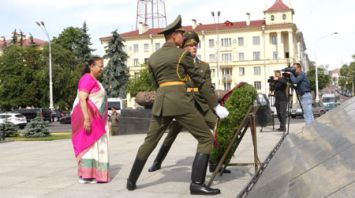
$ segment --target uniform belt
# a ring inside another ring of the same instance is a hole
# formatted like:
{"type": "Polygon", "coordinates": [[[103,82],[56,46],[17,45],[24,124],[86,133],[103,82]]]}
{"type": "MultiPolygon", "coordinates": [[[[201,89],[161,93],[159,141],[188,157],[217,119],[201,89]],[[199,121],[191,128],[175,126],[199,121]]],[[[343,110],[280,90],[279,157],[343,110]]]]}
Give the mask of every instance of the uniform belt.
{"type": "Polygon", "coordinates": [[[177,85],[184,85],[185,83],[186,82],[178,81],[166,81],[168,82],[163,82],[159,84],[159,87],[163,87],[177,85]]]}
{"type": "Polygon", "coordinates": [[[198,92],[200,90],[197,88],[187,88],[187,92],[198,92]]]}

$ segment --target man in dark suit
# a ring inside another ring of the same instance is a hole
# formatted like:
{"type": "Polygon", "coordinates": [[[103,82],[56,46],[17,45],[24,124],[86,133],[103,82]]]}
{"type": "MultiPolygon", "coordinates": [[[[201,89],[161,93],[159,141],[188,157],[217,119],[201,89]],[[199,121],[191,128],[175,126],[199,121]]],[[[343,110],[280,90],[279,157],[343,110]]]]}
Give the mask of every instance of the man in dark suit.
{"type": "Polygon", "coordinates": [[[179,15],[176,20],[160,32],[165,36],[166,42],[162,47],[150,56],[148,64],[153,83],[157,85],[156,97],[152,109],[152,116],[148,133],[143,144],[139,148],[136,158],[129,176],[127,180],[127,190],[134,190],[136,187],[136,182],[145,164],[147,159],[158,143],[164,132],[172,121],[174,119],[191,133],[198,141],[197,153],[196,153],[192,168],[190,190],[191,194],[207,194],[212,195],[219,194],[221,190],[210,188],[204,184],[207,166],[210,154],[213,144],[213,137],[203,117],[197,110],[194,105],[193,95],[187,93],[187,89],[186,82],[190,79],[198,87],[201,94],[207,101],[209,106],[214,109],[217,115],[221,118],[228,116],[228,110],[218,104],[217,98],[198,71],[194,66],[193,59],[189,52],[180,48],[183,42],[183,30],[181,30],[181,18],[179,15]]]}

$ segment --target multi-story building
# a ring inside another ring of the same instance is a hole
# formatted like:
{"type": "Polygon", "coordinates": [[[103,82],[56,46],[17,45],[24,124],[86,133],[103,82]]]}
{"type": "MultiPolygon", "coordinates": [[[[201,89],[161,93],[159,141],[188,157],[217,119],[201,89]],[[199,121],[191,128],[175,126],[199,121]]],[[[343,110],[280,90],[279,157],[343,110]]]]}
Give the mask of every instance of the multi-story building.
{"type": "MultiPolygon", "coordinates": [[[[264,19],[260,20],[250,20],[250,15],[247,14],[246,21],[234,22],[228,20],[223,23],[205,24],[198,24],[194,19],[192,25],[182,27],[188,31],[194,31],[199,34],[200,40],[197,56],[210,64],[212,81],[217,89],[229,90],[242,81],[254,85],[258,92],[264,93],[268,93],[268,86],[267,79],[273,75],[273,71],[285,68],[291,63],[296,62],[300,62],[303,66],[307,67],[308,56],[305,52],[306,48],[302,33],[298,30],[296,25],[293,21],[294,10],[283,3],[282,0],[276,0],[274,4],[268,9],[264,11],[264,19]]],[[[160,29],[151,29],[142,23],[138,30],[121,33],[121,35],[125,40],[125,49],[129,57],[127,63],[131,76],[137,75],[141,68],[141,64],[146,63],[150,55],[162,46],[165,41],[163,36],[158,34],[160,29]]],[[[105,37],[100,40],[105,47],[111,37],[105,37]]]]}

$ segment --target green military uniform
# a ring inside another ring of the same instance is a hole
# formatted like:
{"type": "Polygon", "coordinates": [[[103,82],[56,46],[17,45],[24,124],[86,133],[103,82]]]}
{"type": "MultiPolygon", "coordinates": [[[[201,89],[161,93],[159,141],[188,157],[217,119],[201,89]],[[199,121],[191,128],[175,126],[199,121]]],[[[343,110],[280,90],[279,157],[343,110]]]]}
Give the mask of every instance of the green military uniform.
{"type": "MultiPolygon", "coordinates": [[[[206,123],[212,131],[214,129],[217,119],[217,117],[210,107],[207,103],[206,99],[198,92],[198,88],[194,85],[194,83],[190,81],[187,85],[189,87],[188,90],[193,96],[195,102],[195,106],[198,111],[202,114],[206,123]]],[[[213,92],[215,90],[214,89],[211,82],[211,75],[210,77],[211,72],[209,66],[209,64],[200,60],[196,58],[195,66],[198,70],[198,71],[205,80],[206,85],[210,87],[213,92]]],[[[166,146],[171,146],[172,144],[175,140],[178,134],[182,129],[183,128],[178,122],[174,122],[170,125],[170,129],[168,134],[163,143],[166,146]]]]}
{"type": "Polygon", "coordinates": [[[150,56],[148,65],[152,80],[155,85],[160,85],[157,89],[152,111],[152,116],[148,133],[143,144],[139,147],[138,152],[131,171],[127,181],[127,190],[134,190],[136,187],[136,182],[149,156],[156,146],[167,128],[174,119],[191,133],[198,141],[197,151],[192,168],[190,190],[191,194],[207,194],[211,195],[220,193],[219,189],[212,189],[205,185],[206,168],[213,143],[213,137],[207,125],[202,116],[196,109],[193,94],[187,92],[187,87],[186,82],[190,79],[199,90],[202,97],[206,99],[207,104],[212,108],[218,106],[218,101],[216,96],[194,65],[193,58],[189,52],[177,47],[182,37],[177,29],[181,27],[181,17],[179,16],[173,23],[162,31],[169,42],[167,42],[158,50],[150,56]]]}
{"type": "MultiPolygon", "coordinates": [[[[193,95],[187,92],[187,87],[186,83],[189,78],[199,89],[201,94],[206,100],[208,105],[212,108],[218,105],[218,100],[214,93],[207,84],[194,65],[192,56],[189,52],[177,47],[171,38],[170,42],[166,42],[162,47],[150,56],[148,65],[153,83],[160,86],[156,90],[156,95],[152,110],[152,116],[148,132],[143,144],[139,147],[137,155],[131,171],[127,181],[127,190],[134,190],[136,187],[136,182],[149,156],[154,149],[172,120],[174,119],[185,128],[198,140],[197,153],[194,162],[192,174],[192,182],[190,186],[190,192],[193,194],[217,194],[221,192],[217,189],[213,189],[205,186],[204,182],[206,173],[205,168],[199,168],[206,164],[213,145],[213,137],[207,125],[202,116],[195,107],[193,95]]],[[[179,16],[174,22],[162,31],[167,39],[175,35],[175,39],[180,39],[176,29],[181,28],[181,17],[179,16]]]]}

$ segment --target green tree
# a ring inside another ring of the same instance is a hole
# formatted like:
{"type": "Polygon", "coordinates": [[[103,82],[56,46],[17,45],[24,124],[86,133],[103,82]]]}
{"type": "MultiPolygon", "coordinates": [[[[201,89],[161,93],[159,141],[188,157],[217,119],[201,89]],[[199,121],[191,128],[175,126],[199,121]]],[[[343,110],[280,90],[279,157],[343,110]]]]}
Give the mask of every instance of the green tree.
{"type": "MultiPolygon", "coordinates": [[[[18,108],[31,106],[38,107],[48,107],[49,103],[49,88],[48,55],[48,46],[45,46],[43,50],[33,45],[29,47],[23,47],[12,45],[4,50],[4,54],[0,58],[0,108],[4,110],[9,110],[18,108]]],[[[76,93],[76,85],[80,75],[80,68],[75,63],[75,58],[74,54],[58,45],[54,44],[52,46],[52,60],[53,84],[54,106],[66,110],[70,109],[76,93]]]]}
{"type": "Polygon", "coordinates": [[[82,62],[87,63],[89,60],[91,56],[91,54],[94,50],[89,47],[92,45],[91,40],[89,33],[88,35],[88,30],[86,22],[85,23],[84,21],[83,26],[81,29],[82,35],[81,33],[81,38],[78,43],[79,50],[78,51],[78,56],[81,57],[82,62]]]}
{"type": "Polygon", "coordinates": [[[76,61],[80,64],[86,64],[91,55],[92,49],[90,49],[91,42],[90,41],[90,37],[87,33],[87,27],[85,22],[84,21],[83,28],[71,27],[66,28],[59,34],[58,38],[54,38],[52,42],[52,43],[57,44],[70,51],[74,53],[76,61]]]}
{"type": "MultiPolygon", "coordinates": [[[[326,75],[324,69],[318,67],[318,89],[321,90],[327,86],[328,85],[329,85],[331,79],[329,75],[326,75]]],[[[311,87],[311,90],[314,91],[316,90],[315,75],[315,67],[312,65],[309,66],[309,71],[307,73],[307,77],[309,78],[311,87]]]]}
{"type": "Polygon", "coordinates": [[[140,70],[139,75],[129,79],[127,86],[127,92],[131,94],[131,96],[135,97],[136,96],[138,92],[145,91],[152,91],[155,89],[152,82],[150,78],[149,72],[147,66],[148,65],[142,65],[143,68],[140,70]]]}
{"type": "Polygon", "coordinates": [[[16,28],[13,33],[11,43],[12,45],[16,45],[17,43],[17,33],[16,28]]]}
{"type": "Polygon", "coordinates": [[[339,84],[342,88],[344,90],[351,90],[354,94],[355,74],[355,55],[352,56],[353,60],[353,61],[348,64],[350,65],[345,64],[341,67],[340,71],[339,84]]]}
{"type": "Polygon", "coordinates": [[[116,29],[112,34],[112,38],[109,42],[106,56],[104,57],[109,59],[109,61],[103,72],[103,85],[109,97],[117,97],[126,98],[126,84],[129,78],[127,66],[126,67],[125,63],[128,57],[126,53],[123,49],[124,46],[123,41],[124,41],[117,32],[116,29]]]}

